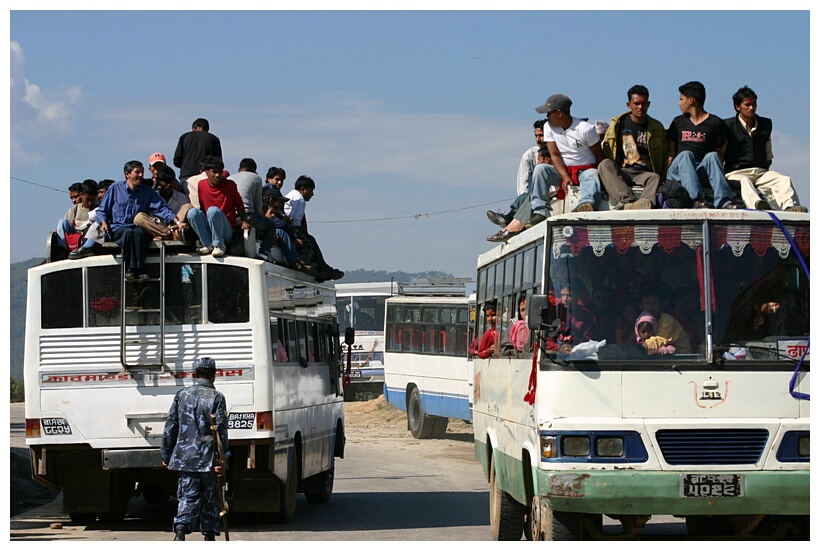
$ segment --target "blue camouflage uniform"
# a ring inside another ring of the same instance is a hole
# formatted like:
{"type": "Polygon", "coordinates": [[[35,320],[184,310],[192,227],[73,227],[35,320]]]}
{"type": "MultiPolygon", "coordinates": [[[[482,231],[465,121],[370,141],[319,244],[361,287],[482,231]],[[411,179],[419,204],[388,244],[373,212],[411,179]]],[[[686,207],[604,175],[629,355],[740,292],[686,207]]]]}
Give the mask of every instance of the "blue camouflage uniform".
{"type": "Polygon", "coordinates": [[[169,411],[164,430],[161,448],[162,459],[170,470],[179,471],[178,492],[178,512],[174,520],[174,527],[184,523],[189,533],[199,520],[201,532],[219,534],[220,522],[219,512],[220,508],[217,491],[217,476],[213,469],[217,446],[212,434],[210,415],[215,414],[218,433],[222,442],[226,460],[229,456],[228,443],[226,399],[207,378],[196,378],[192,386],[181,389],[176,395],[169,411]]]}

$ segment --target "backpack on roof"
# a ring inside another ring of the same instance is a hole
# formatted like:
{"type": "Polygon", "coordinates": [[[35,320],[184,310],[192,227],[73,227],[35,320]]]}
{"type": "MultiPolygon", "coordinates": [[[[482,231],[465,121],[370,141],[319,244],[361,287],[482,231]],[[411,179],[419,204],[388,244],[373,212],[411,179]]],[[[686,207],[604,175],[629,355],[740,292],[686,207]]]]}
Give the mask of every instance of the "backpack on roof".
{"type": "Polygon", "coordinates": [[[658,188],[658,205],[662,208],[687,209],[693,207],[693,202],[689,194],[679,181],[668,179],[658,188]]]}

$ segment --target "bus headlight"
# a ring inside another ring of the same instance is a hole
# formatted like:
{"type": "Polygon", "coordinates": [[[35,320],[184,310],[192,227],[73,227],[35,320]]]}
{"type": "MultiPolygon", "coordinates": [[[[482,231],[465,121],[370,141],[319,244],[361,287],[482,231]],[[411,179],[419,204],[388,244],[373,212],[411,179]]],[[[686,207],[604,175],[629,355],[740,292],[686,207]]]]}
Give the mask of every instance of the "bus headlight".
{"type": "Polygon", "coordinates": [[[543,458],[553,458],[557,457],[557,453],[556,438],[553,436],[541,436],[541,452],[543,458]]]}
{"type": "Polygon", "coordinates": [[[810,457],[810,435],[801,436],[798,441],[798,454],[802,457],[810,457]]]}
{"type": "Polygon", "coordinates": [[[590,441],[588,437],[584,436],[565,436],[562,441],[562,447],[563,455],[581,457],[588,456],[590,452],[590,441]]]}
{"type": "Polygon", "coordinates": [[[601,457],[621,457],[624,453],[624,442],[622,437],[601,437],[596,440],[596,454],[601,457]]]}

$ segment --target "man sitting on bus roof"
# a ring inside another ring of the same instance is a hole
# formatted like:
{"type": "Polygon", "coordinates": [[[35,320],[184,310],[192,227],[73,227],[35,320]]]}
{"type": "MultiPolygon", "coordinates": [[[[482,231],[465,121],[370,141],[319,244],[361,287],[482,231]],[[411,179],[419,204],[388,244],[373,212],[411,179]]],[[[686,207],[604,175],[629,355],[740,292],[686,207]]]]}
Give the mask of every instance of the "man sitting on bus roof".
{"type": "Polygon", "coordinates": [[[143,185],[144,166],[139,160],[128,161],[124,166],[125,179],[111,185],[97,211],[97,219],[103,233],[110,233],[110,237],[121,247],[123,263],[126,267],[125,281],[146,281],[149,276],[143,272],[150,237],[143,229],[136,226],[133,218],[140,212],[152,212],[167,223],[179,224],[179,219],[150,185],[143,185]]]}
{"type": "Polygon", "coordinates": [[[201,245],[197,252],[203,255],[212,254],[216,257],[224,256],[231,241],[236,232],[251,229],[250,225],[245,219],[246,214],[243,200],[239,193],[235,182],[223,176],[224,164],[221,158],[207,155],[201,163],[207,175],[207,179],[202,180],[196,185],[201,208],[191,208],[188,212],[188,221],[198,236],[201,245]]]}

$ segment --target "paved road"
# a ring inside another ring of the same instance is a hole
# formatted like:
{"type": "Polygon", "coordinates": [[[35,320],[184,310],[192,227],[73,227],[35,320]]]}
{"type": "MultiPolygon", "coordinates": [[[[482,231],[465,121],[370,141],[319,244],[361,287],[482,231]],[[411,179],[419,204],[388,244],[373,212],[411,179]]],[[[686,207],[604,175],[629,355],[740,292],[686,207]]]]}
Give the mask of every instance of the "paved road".
{"type": "MultiPolygon", "coordinates": [[[[328,504],[312,505],[299,495],[295,521],[289,525],[273,524],[263,517],[245,515],[231,519],[231,541],[316,541],[320,540],[337,541],[481,541],[490,539],[488,503],[488,486],[479,465],[472,455],[472,439],[470,434],[449,434],[445,442],[417,441],[410,438],[371,440],[357,438],[348,442],[345,458],[337,461],[334,495],[328,504]],[[442,446],[452,451],[431,453],[431,446],[442,446]]],[[[11,541],[167,541],[172,537],[171,530],[175,501],[162,508],[147,506],[141,498],[132,498],[126,520],[116,526],[98,523],[88,527],[73,524],[61,510],[61,496],[55,502],[10,519],[11,541]]],[[[22,404],[11,404],[11,445],[13,453],[18,452],[28,457],[25,446],[22,404]]],[[[685,535],[684,523],[671,517],[654,517],[644,533],[663,535],[685,535]]],[[[613,532],[620,531],[619,524],[606,518],[605,525],[613,532]]],[[[197,533],[188,539],[202,539],[197,533]]]]}

